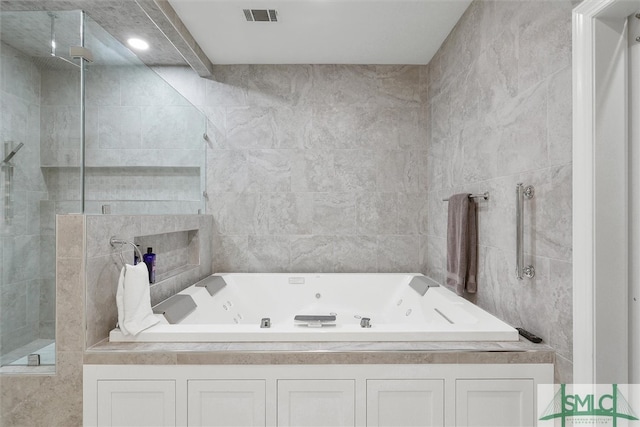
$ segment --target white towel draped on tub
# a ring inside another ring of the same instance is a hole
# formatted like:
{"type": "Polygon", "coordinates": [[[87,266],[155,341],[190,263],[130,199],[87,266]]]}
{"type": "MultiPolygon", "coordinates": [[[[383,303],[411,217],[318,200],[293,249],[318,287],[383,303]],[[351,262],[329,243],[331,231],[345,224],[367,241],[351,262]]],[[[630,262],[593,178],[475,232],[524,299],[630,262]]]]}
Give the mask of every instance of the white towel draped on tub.
{"type": "Polygon", "coordinates": [[[148,274],[148,270],[145,263],[140,263],[136,265],[125,264],[120,274],[116,296],[116,300],[118,312],[118,322],[120,330],[126,335],[136,335],[141,331],[150,327],[158,323],[159,319],[154,316],[151,306],[148,274]]]}

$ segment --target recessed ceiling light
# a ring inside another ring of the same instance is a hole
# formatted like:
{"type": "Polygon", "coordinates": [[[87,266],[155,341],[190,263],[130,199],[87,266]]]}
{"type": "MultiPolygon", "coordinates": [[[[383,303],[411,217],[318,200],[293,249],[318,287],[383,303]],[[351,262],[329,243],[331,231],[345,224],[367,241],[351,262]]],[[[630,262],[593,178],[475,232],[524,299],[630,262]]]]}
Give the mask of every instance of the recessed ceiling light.
{"type": "Polygon", "coordinates": [[[126,41],[129,45],[129,46],[137,50],[146,50],[149,48],[149,44],[145,41],[141,39],[135,38],[131,38],[126,41]]]}

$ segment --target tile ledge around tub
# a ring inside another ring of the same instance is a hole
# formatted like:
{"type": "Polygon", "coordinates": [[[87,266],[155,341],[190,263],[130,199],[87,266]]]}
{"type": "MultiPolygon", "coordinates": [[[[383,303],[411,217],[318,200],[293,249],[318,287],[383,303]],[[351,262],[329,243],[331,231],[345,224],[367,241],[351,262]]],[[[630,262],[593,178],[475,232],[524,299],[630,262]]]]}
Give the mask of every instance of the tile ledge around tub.
{"type": "Polygon", "coordinates": [[[145,353],[152,358],[156,355],[177,355],[177,364],[203,363],[226,363],[233,360],[241,359],[248,363],[309,363],[320,358],[327,361],[334,359],[336,363],[360,360],[365,361],[351,363],[382,363],[375,360],[390,363],[413,363],[420,360],[432,363],[553,363],[555,356],[554,350],[546,344],[533,344],[523,340],[516,342],[316,342],[253,342],[233,343],[229,342],[207,343],[111,343],[106,339],[86,350],[84,363],[110,363],[105,360],[113,360],[113,363],[125,363],[128,356],[136,358],[145,353]]]}

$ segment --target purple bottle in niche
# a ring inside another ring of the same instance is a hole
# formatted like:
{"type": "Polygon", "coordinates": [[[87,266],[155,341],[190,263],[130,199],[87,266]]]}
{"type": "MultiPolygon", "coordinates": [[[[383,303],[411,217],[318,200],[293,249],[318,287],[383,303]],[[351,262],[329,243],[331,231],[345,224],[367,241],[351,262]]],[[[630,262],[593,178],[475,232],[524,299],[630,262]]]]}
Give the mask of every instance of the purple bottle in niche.
{"type": "Polygon", "coordinates": [[[143,259],[147,267],[149,274],[149,283],[155,283],[156,263],[156,254],[153,254],[152,247],[147,247],[147,253],[143,255],[143,259]]]}

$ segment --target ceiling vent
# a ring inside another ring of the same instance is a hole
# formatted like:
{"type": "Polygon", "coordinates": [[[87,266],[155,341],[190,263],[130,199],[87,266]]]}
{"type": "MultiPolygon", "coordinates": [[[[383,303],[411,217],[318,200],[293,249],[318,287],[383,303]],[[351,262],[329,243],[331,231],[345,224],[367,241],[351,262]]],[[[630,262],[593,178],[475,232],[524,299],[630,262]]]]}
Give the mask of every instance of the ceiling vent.
{"type": "Polygon", "coordinates": [[[277,22],[277,11],[273,9],[243,9],[244,14],[247,21],[252,22],[277,22]]]}

